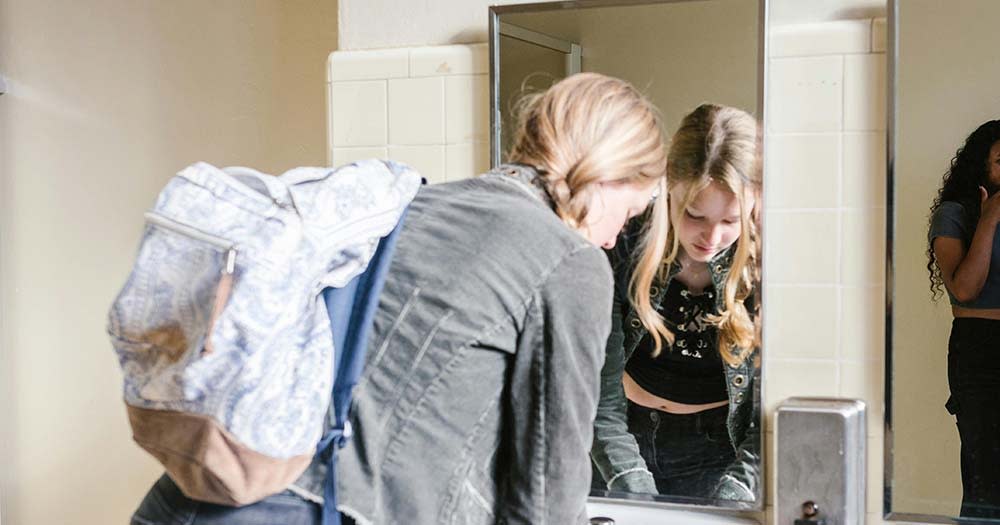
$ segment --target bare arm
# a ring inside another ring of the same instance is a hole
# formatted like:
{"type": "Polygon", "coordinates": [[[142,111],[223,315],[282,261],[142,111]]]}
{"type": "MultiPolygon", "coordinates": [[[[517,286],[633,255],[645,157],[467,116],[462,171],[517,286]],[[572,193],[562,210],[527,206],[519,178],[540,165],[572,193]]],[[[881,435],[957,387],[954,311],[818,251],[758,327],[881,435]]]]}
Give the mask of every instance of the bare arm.
{"type": "Polygon", "coordinates": [[[950,237],[936,237],[933,242],[935,258],[940,269],[945,286],[959,302],[973,301],[978,297],[986,281],[989,272],[995,233],[997,225],[1000,220],[1000,191],[988,198],[985,189],[980,188],[982,200],[981,207],[981,217],[977,225],[968,252],[964,248],[962,240],[950,237]]]}

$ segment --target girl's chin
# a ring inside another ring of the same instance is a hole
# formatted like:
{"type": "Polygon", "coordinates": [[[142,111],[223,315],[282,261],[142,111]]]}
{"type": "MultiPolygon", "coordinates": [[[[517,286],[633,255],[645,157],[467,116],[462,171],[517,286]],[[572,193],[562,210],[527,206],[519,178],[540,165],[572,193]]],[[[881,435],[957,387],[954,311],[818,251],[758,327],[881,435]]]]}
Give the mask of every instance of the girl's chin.
{"type": "Polygon", "coordinates": [[[685,249],[686,255],[692,260],[696,262],[707,262],[713,259],[721,250],[707,250],[696,246],[692,246],[685,249]]]}

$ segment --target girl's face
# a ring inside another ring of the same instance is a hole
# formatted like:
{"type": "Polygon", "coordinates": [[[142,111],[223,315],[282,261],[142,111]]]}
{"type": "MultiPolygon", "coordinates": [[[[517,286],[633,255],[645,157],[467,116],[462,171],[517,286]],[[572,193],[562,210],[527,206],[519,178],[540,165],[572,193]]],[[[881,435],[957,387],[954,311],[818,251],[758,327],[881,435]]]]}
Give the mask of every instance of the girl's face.
{"type": "Polygon", "coordinates": [[[663,180],[653,183],[643,183],[617,181],[599,182],[592,194],[588,209],[588,214],[580,231],[594,245],[607,249],[614,248],[618,236],[627,221],[643,212],[655,197],[663,183],[663,180]]]}
{"type": "MultiPolygon", "coordinates": [[[[736,242],[741,234],[741,218],[739,198],[723,185],[714,182],[697,194],[690,204],[684,210],[679,206],[671,206],[671,217],[682,252],[690,259],[697,262],[707,262],[736,242]]],[[[670,193],[670,204],[683,202],[687,189],[678,185],[670,193]]],[[[754,197],[748,192],[746,196],[746,206],[751,209],[754,205],[754,197]]]]}
{"type": "Polygon", "coordinates": [[[994,188],[1000,188],[1000,141],[996,141],[992,146],[987,157],[987,172],[989,181],[994,188]]]}

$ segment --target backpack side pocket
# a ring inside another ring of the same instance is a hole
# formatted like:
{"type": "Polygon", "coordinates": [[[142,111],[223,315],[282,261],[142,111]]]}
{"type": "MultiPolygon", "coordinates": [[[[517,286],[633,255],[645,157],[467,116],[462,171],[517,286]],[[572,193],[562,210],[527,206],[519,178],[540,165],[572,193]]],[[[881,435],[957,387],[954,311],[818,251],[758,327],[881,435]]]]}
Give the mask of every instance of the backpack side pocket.
{"type": "Polygon", "coordinates": [[[109,316],[108,330],[124,367],[127,362],[132,362],[148,373],[176,363],[185,357],[196,358],[203,352],[213,351],[210,342],[213,326],[228,302],[237,272],[236,262],[237,248],[234,242],[204,232],[194,227],[150,211],[146,216],[146,229],[132,273],[113,304],[109,316]]]}

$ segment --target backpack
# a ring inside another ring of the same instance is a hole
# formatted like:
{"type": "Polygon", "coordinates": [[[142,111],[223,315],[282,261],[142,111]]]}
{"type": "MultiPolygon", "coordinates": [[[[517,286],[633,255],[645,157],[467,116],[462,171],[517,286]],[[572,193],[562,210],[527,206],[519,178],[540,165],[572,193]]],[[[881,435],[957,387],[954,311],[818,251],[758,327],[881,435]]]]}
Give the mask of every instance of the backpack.
{"type": "MultiPolygon", "coordinates": [[[[344,373],[335,361],[330,289],[350,288],[348,307],[383,237],[394,231],[423,180],[413,169],[390,161],[368,160],[335,169],[299,167],[274,178],[247,168],[218,168],[202,162],[186,168],[169,181],[149,213],[135,264],[109,312],[107,330],[123,371],[124,398],[135,441],[163,464],[171,478],[191,499],[233,506],[246,505],[283,490],[305,470],[316,452],[345,437],[326,432],[335,374],[344,373]]],[[[361,285],[376,295],[382,284],[366,277],[361,285]]],[[[373,306],[368,304],[364,323],[370,323],[373,306]]],[[[350,373],[357,375],[360,365],[352,364],[350,373]]]]}

